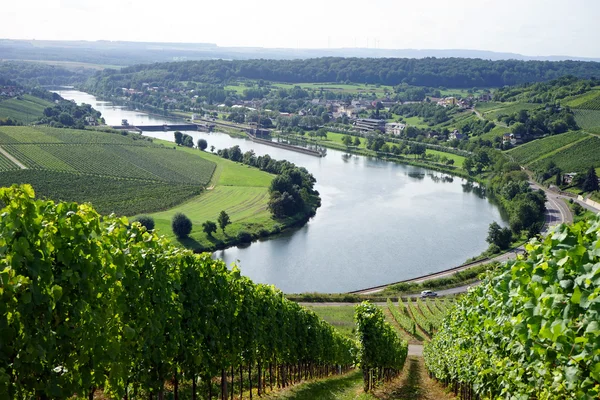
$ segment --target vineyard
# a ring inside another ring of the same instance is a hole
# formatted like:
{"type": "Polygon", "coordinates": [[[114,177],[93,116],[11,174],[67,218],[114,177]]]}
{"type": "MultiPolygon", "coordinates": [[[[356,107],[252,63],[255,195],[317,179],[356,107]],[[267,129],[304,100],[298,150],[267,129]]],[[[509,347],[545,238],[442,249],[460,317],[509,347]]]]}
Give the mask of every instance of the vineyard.
{"type": "Polygon", "coordinates": [[[0,153],[0,172],[18,170],[19,168],[15,163],[0,153]]]}
{"type": "Polygon", "coordinates": [[[46,198],[61,200],[75,201],[80,203],[92,201],[97,211],[104,215],[115,213],[119,215],[132,215],[149,212],[160,209],[173,207],[192,197],[197,196],[203,192],[200,186],[165,183],[152,181],[117,179],[107,177],[42,170],[22,170],[18,169],[7,173],[0,173],[0,187],[5,187],[14,184],[31,184],[39,194],[46,198]]]}
{"type": "Polygon", "coordinates": [[[474,398],[475,393],[485,398],[596,399],[600,396],[600,327],[598,322],[600,318],[600,255],[599,251],[600,215],[571,226],[561,225],[543,239],[534,239],[525,247],[529,257],[510,261],[495,275],[489,275],[482,284],[460,298],[430,343],[425,346],[425,363],[436,378],[453,386],[455,390],[474,398]]]}
{"type": "Polygon", "coordinates": [[[114,212],[127,215],[164,210],[200,193],[212,177],[216,164],[200,156],[200,152],[190,153],[173,148],[155,144],[136,135],[124,135],[111,133],[50,128],[46,127],[1,127],[0,132],[0,145],[28,168],[28,172],[8,170],[0,163],[0,181],[5,184],[18,183],[31,183],[41,196],[57,199],[82,202],[91,201],[103,213],[114,212]]]}
{"type": "Polygon", "coordinates": [[[585,170],[591,166],[600,166],[600,138],[594,136],[579,142],[567,148],[535,162],[531,164],[531,169],[539,169],[544,167],[550,160],[554,161],[561,170],[567,172],[573,172],[585,170]]]}
{"type": "Polygon", "coordinates": [[[575,118],[577,123],[581,128],[586,129],[600,127],[600,90],[593,90],[578,98],[567,103],[571,105],[574,110],[575,118]]]}
{"type": "Polygon", "coordinates": [[[538,108],[540,108],[540,104],[520,102],[515,103],[495,103],[501,105],[501,107],[491,109],[487,111],[483,114],[485,118],[492,120],[497,119],[501,115],[510,115],[518,112],[522,110],[532,110],[538,108]]]}
{"type": "Polygon", "coordinates": [[[370,391],[381,383],[388,382],[399,374],[403,367],[408,353],[408,344],[400,339],[392,328],[385,320],[384,314],[380,308],[366,301],[357,306],[355,316],[360,346],[360,364],[363,371],[364,391],[370,391]]]}
{"type": "Polygon", "coordinates": [[[579,126],[584,129],[588,129],[598,127],[600,127],[600,110],[579,109],[575,109],[574,112],[576,121],[579,126]]]}
{"type": "Polygon", "coordinates": [[[53,103],[44,100],[30,95],[24,95],[18,97],[0,101],[0,119],[9,117],[25,123],[32,122],[43,116],[43,110],[47,107],[53,106],[53,103]]]}
{"type": "Polygon", "coordinates": [[[585,133],[575,131],[566,133],[555,135],[529,142],[508,151],[507,153],[513,160],[521,165],[526,165],[552,153],[568,145],[588,137],[585,133]]]}
{"type": "Polygon", "coordinates": [[[585,97],[582,97],[576,101],[574,100],[570,103],[572,108],[577,109],[600,110],[600,91],[599,89],[588,92],[585,97]]]}
{"type": "Polygon", "coordinates": [[[402,330],[418,340],[422,340],[424,338],[419,334],[419,330],[424,333],[429,337],[433,336],[438,329],[450,308],[451,302],[439,299],[432,300],[428,298],[424,301],[420,299],[412,300],[408,297],[406,306],[400,299],[396,306],[388,298],[387,307],[394,320],[402,330]]]}
{"type": "MultiPolygon", "coordinates": [[[[0,222],[1,254],[0,324],[2,337],[0,349],[0,397],[14,399],[51,399],[92,398],[99,391],[103,397],[116,399],[179,398],[180,391],[187,398],[224,399],[281,388],[308,378],[324,377],[345,372],[356,362],[356,343],[337,332],[313,313],[288,300],[272,286],[254,284],[236,269],[229,270],[222,261],[211,260],[210,254],[197,255],[178,248],[136,223],[130,225],[126,218],[101,217],[90,206],[35,200],[31,186],[0,189],[0,200],[4,205],[0,222]]],[[[394,369],[402,369],[407,347],[390,335],[380,315],[364,305],[357,317],[363,340],[362,364],[371,366],[386,377],[394,369]],[[387,340],[376,344],[376,356],[369,358],[374,338],[387,340]]]]}

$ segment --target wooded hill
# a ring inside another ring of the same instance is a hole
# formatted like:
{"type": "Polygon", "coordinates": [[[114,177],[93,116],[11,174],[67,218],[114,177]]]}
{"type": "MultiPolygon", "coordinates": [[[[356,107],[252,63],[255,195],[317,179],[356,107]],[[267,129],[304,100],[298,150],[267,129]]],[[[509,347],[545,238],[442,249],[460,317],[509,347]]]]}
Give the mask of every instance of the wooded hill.
{"type": "Polygon", "coordinates": [[[600,75],[600,63],[572,61],[551,62],[545,61],[527,61],[507,60],[493,61],[478,59],[448,58],[430,58],[418,59],[396,58],[346,58],[328,57],[302,60],[214,60],[149,64],[132,66],[118,71],[108,69],[97,73],[90,83],[94,85],[113,85],[118,88],[125,87],[135,87],[134,83],[140,79],[168,81],[199,81],[207,83],[221,83],[240,78],[294,83],[309,82],[347,82],[390,85],[407,84],[421,86],[464,88],[479,87],[496,87],[555,79],[565,75],[573,75],[582,79],[600,75]]]}

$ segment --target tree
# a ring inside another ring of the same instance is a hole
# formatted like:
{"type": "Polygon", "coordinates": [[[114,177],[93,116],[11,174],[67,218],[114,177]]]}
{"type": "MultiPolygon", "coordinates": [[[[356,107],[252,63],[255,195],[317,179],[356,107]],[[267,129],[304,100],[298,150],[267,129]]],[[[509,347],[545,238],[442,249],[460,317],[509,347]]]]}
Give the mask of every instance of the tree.
{"type": "Polygon", "coordinates": [[[468,157],[464,160],[463,165],[463,169],[469,173],[469,175],[470,175],[474,166],[474,163],[472,157],[468,157]]]}
{"type": "Polygon", "coordinates": [[[354,137],[354,146],[358,147],[359,145],[360,147],[361,141],[359,137],[354,137]]]}
{"type": "Polygon", "coordinates": [[[346,135],[342,137],[342,142],[345,146],[350,147],[348,146],[352,145],[352,137],[348,135],[346,135]]]}
{"type": "Polygon", "coordinates": [[[215,149],[215,146],[211,145],[210,148],[211,153],[213,153],[215,149]]]}
{"type": "Polygon", "coordinates": [[[197,143],[197,147],[201,150],[204,151],[207,147],[208,145],[206,140],[204,139],[198,139],[197,143]]]}
{"type": "Polygon", "coordinates": [[[185,134],[184,133],[182,141],[182,145],[186,147],[193,148],[194,144],[193,142],[193,138],[189,135],[185,134]]]}
{"type": "Polygon", "coordinates": [[[231,223],[229,215],[224,211],[221,211],[218,217],[218,223],[224,234],[225,231],[225,228],[231,223]]]}
{"type": "Polygon", "coordinates": [[[584,182],[582,187],[585,192],[589,192],[598,191],[599,189],[598,178],[594,167],[592,166],[591,165],[587,173],[586,178],[584,182]]]}
{"type": "Polygon", "coordinates": [[[488,234],[486,240],[490,245],[494,245],[498,246],[502,250],[507,249],[510,245],[512,237],[511,229],[507,228],[501,228],[495,221],[489,225],[488,234]]]}
{"type": "Polygon", "coordinates": [[[175,131],[174,134],[175,143],[178,145],[181,145],[183,142],[183,134],[179,131],[175,131]]]}
{"type": "Polygon", "coordinates": [[[203,231],[210,237],[212,237],[212,234],[217,231],[217,226],[215,222],[213,221],[207,221],[202,224],[203,231]]]}
{"type": "Polygon", "coordinates": [[[188,217],[181,213],[177,213],[173,216],[172,223],[172,230],[178,238],[184,238],[188,236],[192,229],[192,222],[188,217]]]}
{"type": "Polygon", "coordinates": [[[141,215],[134,219],[134,221],[138,222],[143,226],[149,231],[154,229],[155,225],[154,219],[152,217],[145,215],[141,215]]]}

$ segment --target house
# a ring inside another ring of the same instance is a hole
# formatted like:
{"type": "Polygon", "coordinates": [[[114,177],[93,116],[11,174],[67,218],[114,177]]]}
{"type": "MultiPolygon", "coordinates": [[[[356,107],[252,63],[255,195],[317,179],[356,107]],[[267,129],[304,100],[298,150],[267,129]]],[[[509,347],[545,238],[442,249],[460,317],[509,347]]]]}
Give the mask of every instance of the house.
{"type": "Polygon", "coordinates": [[[563,174],[563,183],[566,184],[571,184],[574,178],[577,174],[578,173],[567,173],[563,174]]]}
{"type": "Polygon", "coordinates": [[[342,106],[338,107],[337,113],[333,114],[337,117],[335,118],[345,115],[350,118],[355,117],[358,115],[359,111],[356,106],[350,105],[340,105],[342,106]]]}
{"type": "Polygon", "coordinates": [[[87,116],[85,119],[87,125],[93,126],[97,125],[97,121],[95,117],[91,116],[87,116]]]}
{"type": "Polygon", "coordinates": [[[371,132],[376,131],[385,132],[386,128],[386,124],[385,120],[372,119],[362,118],[358,118],[354,124],[356,129],[360,132],[371,132]]]}
{"type": "Polygon", "coordinates": [[[406,127],[406,124],[401,123],[397,122],[392,122],[394,123],[387,123],[385,126],[385,130],[386,134],[396,136],[400,136],[402,132],[406,127]]]}
{"type": "Polygon", "coordinates": [[[447,97],[438,101],[437,104],[444,107],[454,106],[457,105],[457,99],[454,97],[447,97]]]}
{"type": "Polygon", "coordinates": [[[455,129],[454,131],[449,134],[449,140],[455,140],[453,139],[461,140],[465,138],[466,136],[455,129]]]}
{"type": "Polygon", "coordinates": [[[487,102],[492,101],[492,94],[490,93],[484,93],[479,96],[479,101],[483,102],[487,102]]]}

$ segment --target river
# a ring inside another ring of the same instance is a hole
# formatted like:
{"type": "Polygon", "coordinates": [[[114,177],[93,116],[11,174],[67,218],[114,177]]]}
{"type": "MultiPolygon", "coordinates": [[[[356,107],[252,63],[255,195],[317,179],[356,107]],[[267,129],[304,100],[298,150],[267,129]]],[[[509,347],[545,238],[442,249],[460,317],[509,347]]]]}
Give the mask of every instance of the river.
{"type": "MultiPolygon", "coordinates": [[[[230,248],[214,254],[228,263],[237,262],[243,274],[256,282],[273,284],[285,292],[346,292],[425,275],[459,265],[468,258],[479,254],[487,248],[486,237],[489,224],[494,221],[504,225],[499,209],[486,199],[479,196],[464,179],[425,169],[361,156],[349,156],[342,152],[329,149],[326,157],[321,158],[254,143],[246,139],[234,138],[222,133],[195,132],[186,132],[194,137],[194,142],[201,137],[217,149],[239,145],[243,152],[252,148],[257,155],[269,154],[275,159],[286,159],[308,169],[317,179],[316,189],[321,193],[322,206],[306,225],[267,240],[255,242],[248,246],[230,248]]],[[[79,91],[67,90],[58,92],[65,98],[90,104],[101,113],[109,125],[120,125],[122,119],[127,119],[131,125],[161,124],[175,121],[116,106],[79,91]]],[[[173,132],[146,132],[144,135],[174,141],[173,132]]]]}

